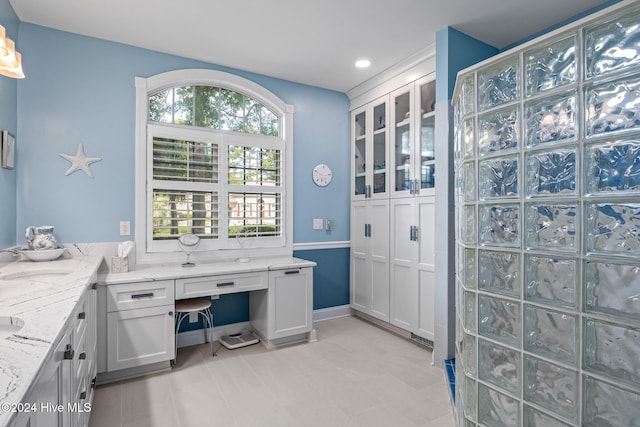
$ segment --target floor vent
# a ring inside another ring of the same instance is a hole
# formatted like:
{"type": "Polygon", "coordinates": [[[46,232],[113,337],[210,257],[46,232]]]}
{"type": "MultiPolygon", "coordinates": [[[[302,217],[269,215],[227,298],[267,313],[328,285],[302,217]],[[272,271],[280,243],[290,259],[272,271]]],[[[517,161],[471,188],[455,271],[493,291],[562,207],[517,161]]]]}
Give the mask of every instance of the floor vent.
{"type": "Polygon", "coordinates": [[[423,346],[429,349],[429,350],[433,350],[434,344],[434,342],[430,340],[424,338],[411,333],[410,339],[414,342],[423,346]]]}

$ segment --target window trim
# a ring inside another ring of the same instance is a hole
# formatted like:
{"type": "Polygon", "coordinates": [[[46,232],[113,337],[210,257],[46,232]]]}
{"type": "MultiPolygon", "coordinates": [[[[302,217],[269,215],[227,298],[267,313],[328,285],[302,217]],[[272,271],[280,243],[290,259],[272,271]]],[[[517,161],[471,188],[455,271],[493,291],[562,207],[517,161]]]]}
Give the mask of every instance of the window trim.
{"type": "MultiPolygon", "coordinates": [[[[195,260],[202,259],[207,261],[222,260],[229,260],[242,257],[279,256],[291,256],[293,249],[293,118],[294,108],[263,87],[247,79],[221,71],[201,69],[187,69],[167,72],[145,78],[135,77],[136,97],[135,176],[135,225],[136,261],[141,264],[176,260],[176,252],[182,252],[176,242],[174,251],[165,244],[164,251],[157,252],[149,250],[148,234],[150,229],[148,221],[147,186],[149,175],[147,161],[150,131],[148,129],[148,95],[160,90],[182,86],[196,85],[215,86],[235,91],[251,97],[273,111],[279,119],[278,138],[284,142],[282,170],[283,190],[281,194],[285,205],[282,211],[283,239],[274,247],[264,247],[256,248],[247,240],[242,249],[223,249],[198,251],[191,256],[195,260]]],[[[226,131],[215,131],[193,127],[194,132],[210,132],[218,135],[227,133],[232,140],[235,133],[226,131]]],[[[153,123],[154,127],[170,128],[176,125],[153,123]]],[[[227,226],[221,222],[220,226],[227,226]]]]}

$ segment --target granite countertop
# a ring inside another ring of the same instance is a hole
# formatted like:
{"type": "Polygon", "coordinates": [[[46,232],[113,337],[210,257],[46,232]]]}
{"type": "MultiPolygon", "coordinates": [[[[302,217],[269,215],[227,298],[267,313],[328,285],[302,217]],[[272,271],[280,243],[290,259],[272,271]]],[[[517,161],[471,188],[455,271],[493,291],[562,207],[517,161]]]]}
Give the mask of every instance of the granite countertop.
{"type": "MultiPolygon", "coordinates": [[[[0,340],[0,408],[3,403],[19,403],[26,398],[39,373],[40,369],[48,359],[56,343],[62,334],[68,318],[72,314],[84,292],[90,284],[95,283],[98,269],[103,259],[99,256],[66,258],[42,262],[19,261],[0,266],[0,316],[18,317],[25,325],[16,333],[0,340]],[[39,276],[29,276],[35,271],[51,274],[39,276]],[[69,274],[58,274],[62,272],[69,274]]],[[[6,412],[0,409],[0,426],[6,426],[15,414],[6,412]]]]}
{"type": "Polygon", "coordinates": [[[204,263],[198,261],[194,267],[182,267],[181,263],[145,264],[138,264],[135,270],[124,273],[107,273],[98,275],[98,283],[107,285],[173,279],[179,279],[212,275],[235,274],[309,267],[317,266],[315,262],[293,257],[273,257],[269,258],[253,258],[248,262],[235,262],[237,261],[204,263]]]}

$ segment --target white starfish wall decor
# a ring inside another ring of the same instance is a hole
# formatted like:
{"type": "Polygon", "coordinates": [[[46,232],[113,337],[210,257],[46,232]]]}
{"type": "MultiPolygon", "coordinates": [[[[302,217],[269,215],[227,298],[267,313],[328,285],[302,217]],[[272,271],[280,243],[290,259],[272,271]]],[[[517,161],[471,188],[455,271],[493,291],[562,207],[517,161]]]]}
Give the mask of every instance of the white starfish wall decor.
{"type": "Polygon", "coordinates": [[[59,153],[60,156],[71,162],[71,166],[69,168],[65,173],[65,177],[79,170],[84,171],[90,178],[94,177],[92,172],[90,168],[90,164],[103,160],[98,157],[87,157],[84,152],[83,144],[79,144],[77,151],[75,156],[59,153]]]}

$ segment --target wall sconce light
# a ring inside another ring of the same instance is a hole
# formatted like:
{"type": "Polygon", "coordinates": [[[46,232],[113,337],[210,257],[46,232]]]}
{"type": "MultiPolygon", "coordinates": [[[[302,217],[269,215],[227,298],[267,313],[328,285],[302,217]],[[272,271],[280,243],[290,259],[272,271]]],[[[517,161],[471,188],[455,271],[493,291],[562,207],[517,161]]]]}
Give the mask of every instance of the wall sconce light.
{"type": "Polygon", "coordinates": [[[25,76],[22,67],[21,58],[21,54],[15,50],[15,42],[6,36],[6,32],[4,27],[0,25],[0,74],[13,78],[24,78],[25,76]]]}

